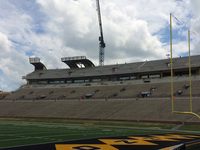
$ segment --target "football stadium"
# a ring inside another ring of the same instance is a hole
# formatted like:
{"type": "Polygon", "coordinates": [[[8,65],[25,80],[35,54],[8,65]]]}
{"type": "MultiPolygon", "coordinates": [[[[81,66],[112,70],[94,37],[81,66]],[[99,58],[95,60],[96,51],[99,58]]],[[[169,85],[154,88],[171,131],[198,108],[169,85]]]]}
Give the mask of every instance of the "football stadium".
{"type": "Polygon", "coordinates": [[[188,57],[173,58],[173,77],[171,77],[170,70],[170,59],[166,59],[114,65],[96,66],[88,59],[84,56],[70,57],[60,58],[67,65],[66,69],[47,69],[38,57],[29,59],[30,63],[35,67],[34,71],[22,77],[28,81],[27,83],[14,92],[1,94],[0,108],[1,126],[1,148],[13,147],[9,149],[56,149],[60,150],[69,149],[79,149],[83,150],[94,149],[138,149],[163,149],[167,147],[172,149],[199,148],[200,135],[199,128],[200,121],[199,117],[200,111],[199,88],[200,80],[200,55],[188,57]],[[189,79],[188,62],[189,57],[191,66],[191,75],[189,79]],[[174,90],[171,94],[171,86],[174,90]],[[192,90],[192,98],[190,96],[192,90]]]}
{"type": "Polygon", "coordinates": [[[45,63],[38,57],[29,57],[29,62],[34,68],[31,72],[22,76],[26,83],[17,89],[11,92],[6,92],[0,91],[0,150],[200,150],[200,55],[190,55],[190,31],[188,31],[188,46],[189,50],[188,54],[181,57],[173,57],[172,14],[170,16],[170,57],[166,59],[159,59],[133,62],[131,63],[104,65],[104,49],[106,45],[104,41],[99,0],[96,0],[100,31],[99,44],[99,64],[98,66],[85,56],[63,57],[58,60],[65,64],[66,68],[49,69],[45,63]]]}

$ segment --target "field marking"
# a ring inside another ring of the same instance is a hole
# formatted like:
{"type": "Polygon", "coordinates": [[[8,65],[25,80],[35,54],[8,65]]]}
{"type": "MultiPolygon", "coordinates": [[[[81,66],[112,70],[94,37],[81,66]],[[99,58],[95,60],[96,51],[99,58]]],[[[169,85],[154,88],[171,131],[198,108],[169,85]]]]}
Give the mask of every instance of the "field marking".
{"type": "Polygon", "coordinates": [[[152,142],[144,140],[144,138],[140,138],[136,139],[137,138],[133,139],[128,139],[129,138],[125,139],[98,139],[101,141],[104,143],[105,143],[109,145],[146,145],[150,146],[155,145],[159,145],[152,142]]]}
{"type": "MultiPolygon", "coordinates": [[[[136,130],[151,131],[161,131],[166,132],[170,132],[174,133],[172,132],[187,133],[200,134],[200,131],[196,131],[184,130],[178,130],[166,129],[151,127],[146,126],[148,127],[136,127],[124,126],[120,126],[106,125],[99,125],[99,127],[106,127],[110,128],[114,129],[112,128],[119,129],[131,129],[136,130]]],[[[98,126],[97,124],[96,128],[98,126]]]]}
{"type": "MultiPolygon", "coordinates": [[[[22,125],[21,124],[17,124],[17,121],[15,122],[16,124],[14,125],[18,126],[27,126],[25,125],[30,126],[28,125],[33,126],[46,127],[57,128],[61,127],[69,129],[70,127],[77,129],[77,128],[82,129],[87,129],[95,127],[98,128],[109,127],[113,129],[113,128],[124,129],[132,129],[136,130],[134,129],[141,130],[154,130],[159,131],[176,132],[180,132],[191,133],[195,133],[200,134],[200,131],[181,130],[164,129],[161,128],[166,126],[164,126],[164,125],[160,127],[159,126],[157,127],[152,127],[152,125],[143,127],[129,127],[133,125],[128,126],[118,125],[103,125],[93,124],[89,126],[84,126],[84,124],[82,123],[78,124],[74,123],[64,124],[66,123],[59,123],[57,124],[59,125],[55,125],[58,123],[52,123],[38,122],[39,123],[45,123],[45,125],[36,124],[38,123],[36,122],[30,123],[26,123],[26,122],[22,125]],[[77,127],[74,127],[75,126],[77,127]]],[[[8,124],[12,124],[12,125],[14,124],[10,123],[8,124]]]]}
{"type": "Polygon", "coordinates": [[[110,145],[102,144],[67,144],[69,145],[63,144],[56,144],[55,147],[56,145],[56,150],[76,150],[74,149],[78,150],[82,150],[80,149],[85,150],[83,149],[87,150],[85,149],[92,150],[101,150],[99,149],[106,150],[118,150],[118,149],[110,145]]]}

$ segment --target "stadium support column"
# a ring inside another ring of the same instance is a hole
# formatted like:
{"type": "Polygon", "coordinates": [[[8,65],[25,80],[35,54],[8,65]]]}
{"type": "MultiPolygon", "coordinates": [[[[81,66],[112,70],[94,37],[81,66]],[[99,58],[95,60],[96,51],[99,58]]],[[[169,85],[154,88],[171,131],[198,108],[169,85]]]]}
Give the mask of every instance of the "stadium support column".
{"type": "Polygon", "coordinates": [[[173,45],[172,40],[173,36],[172,31],[172,15],[170,12],[170,60],[171,74],[171,99],[172,103],[171,101],[172,105],[172,112],[174,112],[174,91],[173,93],[174,89],[173,76],[173,53],[172,48],[173,50],[172,43],[173,45]]]}

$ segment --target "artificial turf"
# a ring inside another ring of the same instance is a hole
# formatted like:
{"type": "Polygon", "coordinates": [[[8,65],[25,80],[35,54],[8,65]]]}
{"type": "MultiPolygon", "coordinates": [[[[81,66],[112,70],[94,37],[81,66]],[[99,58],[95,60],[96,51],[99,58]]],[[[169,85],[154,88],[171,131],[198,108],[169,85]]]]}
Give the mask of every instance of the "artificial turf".
{"type": "MultiPolygon", "coordinates": [[[[4,119],[0,119],[0,148],[11,147],[26,145],[30,145],[46,143],[57,142],[69,141],[73,140],[86,139],[104,137],[120,136],[141,135],[156,134],[165,133],[169,133],[171,128],[172,129],[177,125],[173,124],[162,124],[148,123],[116,122],[93,121],[89,121],[61,120],[56,120],[50,119],[46,120],[42,119],[6,119],[2,118],[4,119]]],[[[188,128],[192,130],[191,126],[188,128]]],[[[184,129],[188,129],[185,126],[184,129]]]]}

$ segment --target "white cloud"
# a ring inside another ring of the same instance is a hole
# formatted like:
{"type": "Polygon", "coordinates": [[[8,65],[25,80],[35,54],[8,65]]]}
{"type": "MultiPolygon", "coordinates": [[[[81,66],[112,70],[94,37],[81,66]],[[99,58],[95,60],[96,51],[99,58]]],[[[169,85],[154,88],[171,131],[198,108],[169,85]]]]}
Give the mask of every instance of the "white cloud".
{"type": "MultiPolygon", "coordinates": [[[[133,11],[138,12],[134,8],[134,2],[132,2],[132,6],[128,5],[131,1],[127,0],[122,3],[119,1],[113,2],[115,1],[102,1],[102,12],[103,26],[105,38],[106,45],[107,45],[105,53],[108,58],[112,59],[118,57],[119,59],[128,57],[131,54],[133,58],[140,57],[142,58],[145,54],[148,54],[150,58],[155,58],[162,55],[164,50],[162,47],[162,44],[156,36],[151,34],[151,27],[146,19],[144,20],[145,16],[139,16],[135,18],[127,12],[132,8],[133,11]],[[126,12],[126,7],[128,8],[126,12]]],[[[44,13],[50,18],[47,23],[47,29],[49,33],[54,34],[64,42],[66,47],[71,47],[80,51],[84,51],[90,58],[98,59],[98,40],[99,30],[98,26],[95,1],[90,0],[72,1],[68,0],[67,2],[63,0],[59,1],[59,4],[57,0],[49,1],[45,1],[38,0],[38,2],[41,6],[44,13]],[[53,9],[55,11],[50,11],[53,9]]],[[[139,3],[137,2],[138,6],[140,3],[140,7],[147,2],[139,3]]],[[[108,59],[105,61],[109,62],[108,59]]]]}
{"type": "Polygon", "coordinates": [[[6,35],[0,32],[0,48],[2,51],[1,55],[2,54],[4,54],[4,52],[9,52],[10,48],[10,44],[8,39],[6,35]]]}
{"type": "Polygon", "coordinates": [[[0,32],[0,45],[1,50],[0,57],[1,58],[0,61],[1,80],[0,87],[1,88],[8,90],[13,90],[11,89],[16,88],[24,83],[21,79],[23,73],[24,74],[28,72],[26,71],[30,71],[30,70],[26,64],[23,62],[26,60],[26,56],[14,50],[11,46],[11,44],[6,35],[0,32]]]}
{"type": "Polygon", "coordinates": [[[200,1],[198,0],[190,0],[190,1],[192,8],[193,14],[198,17],[199,17],[200,9],[199,10],[200,6],[200,1]]]}

